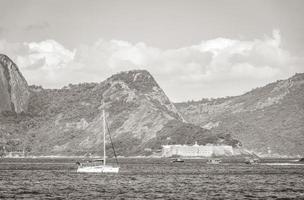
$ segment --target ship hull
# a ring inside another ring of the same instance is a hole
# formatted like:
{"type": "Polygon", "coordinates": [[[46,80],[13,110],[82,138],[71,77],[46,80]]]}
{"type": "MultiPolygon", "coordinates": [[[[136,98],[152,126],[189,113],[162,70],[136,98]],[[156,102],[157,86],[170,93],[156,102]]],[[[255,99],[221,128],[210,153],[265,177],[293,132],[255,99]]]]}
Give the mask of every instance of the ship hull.
{"type": "Polygon", "coordinates": [[[101,165],[103,166],[89,166],[81,167],[83,166],[78,167],[77,172],[82,173],[118,173],[119,171],[119,167],[105,166],[101,165]]]}

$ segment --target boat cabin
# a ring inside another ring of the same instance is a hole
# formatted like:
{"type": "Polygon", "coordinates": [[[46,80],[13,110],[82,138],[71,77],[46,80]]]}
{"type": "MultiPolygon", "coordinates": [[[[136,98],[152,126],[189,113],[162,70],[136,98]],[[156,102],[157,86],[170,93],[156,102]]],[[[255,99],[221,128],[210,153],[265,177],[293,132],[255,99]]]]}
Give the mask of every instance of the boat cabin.
{"type": "Polygon", "coordinates": [[[94,160],[88,160],[84,162],[76,162],[76,164],[82,167],[91,167],[96,166],[103,165],[104,161],[103,159],[96,159],[94,160]]]}
{"type": "Polygon", "coordinates": [[[207,162],[207,164],[220,164],[221,163],[221,159],[209,159],[207,162]]]}

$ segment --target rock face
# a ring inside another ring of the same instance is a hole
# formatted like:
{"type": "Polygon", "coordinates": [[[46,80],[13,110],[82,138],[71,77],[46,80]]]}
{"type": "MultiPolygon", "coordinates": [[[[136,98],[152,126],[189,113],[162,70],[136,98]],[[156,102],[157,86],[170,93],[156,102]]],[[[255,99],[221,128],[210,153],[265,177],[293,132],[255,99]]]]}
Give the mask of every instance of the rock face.
{"type": "Polygon", "coordinates": [[[101,111],[105,108],[108,123],[114,140],[116,141],[118,151],[124,149],[128,148],[129,152],[133,152],[137,150],[138,146],[143,144],[156,136],[157,132],[161,130],[165,124],[171,120],[183,120],[174,106],[157,84],[149,72],[141,70],[124,72],[114,75],[103,82],[99,84],[88,84],[70,85],[61,90],[43,90],[34,92],[31,101],[31,107],[35,113],[33,115],[48,113],[47,118],[48,123],[44,124],[37,129],[30,130],[31,134],[37,135],[34,146],[40,151],[52,151],[56,152],[69,151],[76,148],[80,151],[101,150],[100,146],[102,142],[101,136],[102,122],[101,111]],[[45,138],[48,138],[48,145],[44,143],[45,138]],[[34,111],[38,106],[40,110],[34,111]]]}
{"type": "Polygon", "coordinates": [[[228,133],[241,142],[245,148],[252,150],[260,155],[269,156],[276,156],[280,155],[293,156],[304,155],[304,78],[304,74],[298,74],[286,80],[282,80],[269,84],[264,87],[255,89],[245,94],[240,96],[210,100],[204,99],[201,101],[175,104],[179,111],[187,121],[208,129],[215,134],[224,133],[228,133]]]}
{"type": "MultiPolygon", "coordinates": [[[[61,89],[46,89],[36,86],[29,87],[15,64],[6,55],[0,55],[0,146],[6,145],[7,150],[12,150],[16,147],[27,150],[34,154],[47,155],[83,155],[88,151],[99,155],[102,150],[102,110],[105,109],[111,135],[119,155],[143,155],[145,149],[158,150],[162,144],[194,144],[197,140],[198,144],[225,144],[244,147],[260,155],[270,156],[268,155],[304,156],[304,74],[297,74],[289,79],[278,81],[252,91],[240,96],[194,102],[172,104],[150,73],[144,70],[137,70],[118,73],[100,83],[86,83],[67,86],[61,89]]],[[[108,143],[107,148],[112,147],[108,143]]]]}
{"type": "MultiPolygon", "coordinates": [[[[69,154],[83,154],[83,152],[97,152],[101,151],[102,137],[102,122],[101,111],[105,108],[108,123],[118,154],[123,155],[136,155],[141,154],[147,146],[152,149],[160,148],[162,143],[167,142],[166,138],[175,134],[175,129],[172,127],[188,127],[181,116],[151,75],[150,73],[144,70],[134,70],[117,74],[100,83],[88,83],[69,86],[59,90],[45,90],[41,88],[31,87],[32,91],[32,96],[30,106],[31,115],[36,117],[37,121],[44,121],[44,123],[30,129],[28,134],[33,136],[28,142],[34,152],[46,152],[56,154],[60,153],[69,154]]],[[[178,138],[178,137],[170,142],[184,142],[189,135],[193,144],[196,139],[200,141],[197,136],[201,133],[203,138],[211,137],[210,141],[217,143],[224,143],[227,141],[215,136],[211,136],[209,132],[204,129],[198,127],[197,129],[190,129],[178,138]]],[[[230,139],[226,142],[235,142],[230,139]]]]}
{"type": "MultiPolygon", "coordinates": [[[[15,101],[27,107],[17,106],[9,107],[16,110],[17,115],[0,115],[0,132],[2,136],[0,143],[5,144],[7,150],[23,149],[37,155],[83,155],[87,153],[101,155],[103,139],[102,134],[103,127],[102,110],[105,110],[110,132],[118,155],[144,155],[146,148],[156,151],[160,149],[162,144],[192,144],[196,141],[200,144],[228,144],[235,145],[239,143],[227,134],[212,134],[208,130],[186,122],[148,71],[142,70],[134,70],[116,74],[100,83],[86,83],[67,86],[61,89],[44,89],[38,86],[29,86],[30,95],[26,92],[17,95],[24,97],[28,101],[15,101]],[[25,110],[25,114],[17,114],[25,110]],[[19,102],[29,102],[24,105],[19,102]]],[[[21,78],[11,84],[14,88],[13,91],[27,91],[27,86],[19,84],[25,79],[21,78]]],[[[14,67],[12,72],[19,72],[13,63],[5,66],[14,67]]],[[[6,95],[7,106],[13,96],[6,95]]],[[[2,94],[11,94],[6,89],[2,94]]],[[[107,142],[111,138],[107,134],[107,142]]],[[[111,148],[109,142],[107,148],[111,148]]],[[[12,75],[8,77],[17,77],[12,75]]]]}
{"type": "Polygon", "coordinates": [[[4,111],[12,112],[17,113],[25,112],[27,111],[30,94],[27,83],[15,64],[6,56],[0,53],[0,95],[1,93],[0,100],[0,113],[4,111]]]}

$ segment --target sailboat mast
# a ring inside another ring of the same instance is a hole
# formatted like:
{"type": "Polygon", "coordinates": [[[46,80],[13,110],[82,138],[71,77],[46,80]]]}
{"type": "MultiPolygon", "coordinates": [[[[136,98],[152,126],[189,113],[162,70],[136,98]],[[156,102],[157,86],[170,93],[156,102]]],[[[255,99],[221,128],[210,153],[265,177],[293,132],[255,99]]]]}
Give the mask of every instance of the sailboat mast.
{"type": "Polygon", "coordinates": [[[103,110],[103,145],[104,159],[103,157],[104,161],[103,163],[105,167],[106,164],[106,144],[105,137],[106,125],[105,114],[105,110],[103,110]]]}

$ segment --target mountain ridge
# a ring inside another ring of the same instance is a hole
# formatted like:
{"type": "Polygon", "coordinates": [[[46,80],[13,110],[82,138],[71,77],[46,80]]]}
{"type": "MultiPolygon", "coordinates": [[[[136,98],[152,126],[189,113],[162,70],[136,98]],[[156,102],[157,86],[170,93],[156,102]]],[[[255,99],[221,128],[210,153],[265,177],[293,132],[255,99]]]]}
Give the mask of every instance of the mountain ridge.
{"type": "Polygon", "coordinates": [[[261,155],[266,156],[303,156],[304,132],[304,127],[301,121],[304,121],[304,73],[298,73],[288,79],[277,81],[255,89],[242,95],[231,97],[215,99],[204,99],[200,101],[192,102],[175,103],[177,108],[187,121],[208,129],[214,133],[220,133],[224,132],[229,133],[234,137],[242,142],[245,148],[252,150],[261,155]]]}
{"type": "Polygon", "coordinates": [[[280,80],[238,96],[181,103],[172,103],[150,73],[145,70],[134,70],[117,73],[99,83],[90,83],[70,84],[60,89],[45,89],[40,86],[29,86],[16,65],[6,56],[0,55],[0,66],[0,91],[4,100],[0,106],[0,146],[6,146],[9,151],[22,148],[33,154],[40,155],[82,155],[86,152],[100,153],[100,146],[102,142],[100,135],[102,128],[101,110],[105,109],[112,134],[119,155],[144,155],[146,148],[156,151],[160,149],[162,144],[167,144],[170,137],[170,144],[194,144],[197,140],[198,144],[227,144],[235,147],[243,145],[243,147],[261,156],[303,156],[304,148],[303,132],[304,110],[304,74],[300,73],[286,80],[280,80]]]}
{"type": "MultiPolygon", "coordinates": [[[[213,135],[207,130],[192,124],[186,123],[175,107],[159,86],[151,74],[145,70],[133,70],[115,74],[100,83],[93,83],[71,84],[60,89],[44,89],[39,86],[29,86],[30,96],[27,112],[14,114],[5,114],[0,115],[2,142],[11,151],[17,148],[22,148],[34,155],[83,155],[87,152],[91,152],[99,155],[101,150],[102,138],[100,138],[102,127],[101,111],[105,108],[112,138],[116,147],[118,155],[143,155],[147,146],[154,151],[160,150],[162,144],[168,143],[162,139],[166,136],[172,136],[172,143],[185,141],[185,137],[189,136],[192,139],[187,141],[192,143],[196,140],[204,144],[205,140],[215,144],[229,144],[233,145],[239,143],[227,135],[213,135]],[[174,137],[175,130],[188,130],[188,134],[181,137],[174,137]]],[[[107,148],[111,148],[108,143],[107,148]]]]}

